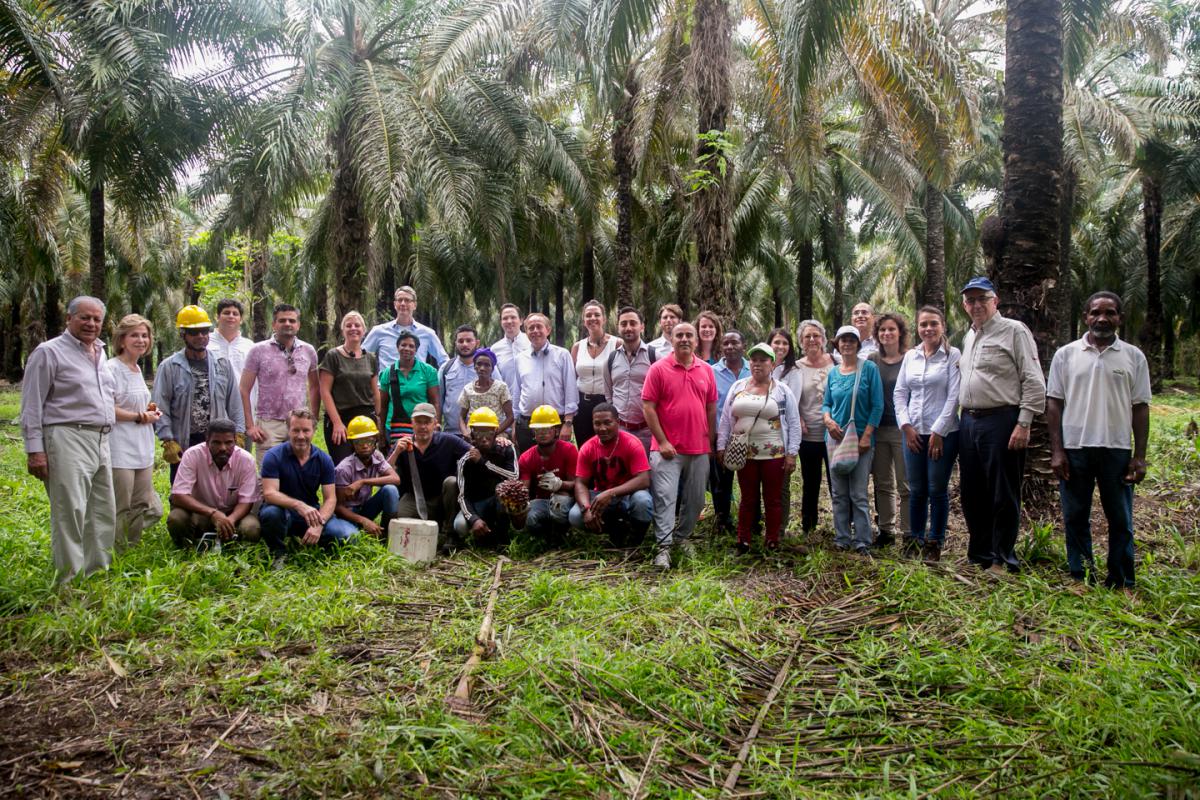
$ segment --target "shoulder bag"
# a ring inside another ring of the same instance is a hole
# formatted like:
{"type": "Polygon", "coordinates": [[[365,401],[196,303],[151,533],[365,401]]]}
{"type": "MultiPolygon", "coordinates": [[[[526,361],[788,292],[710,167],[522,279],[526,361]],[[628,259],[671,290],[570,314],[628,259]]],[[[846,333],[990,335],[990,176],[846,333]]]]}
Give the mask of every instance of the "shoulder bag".
{"type": "Polygon", "coordinates": [[[831,471],[840,476],[846,476],[852,473],[858,464],[859,456],[859,436],[856,429],[855,416],[856,401],[862,374],[862,364],[857,367],[852,397],[852,401],[849,419],[847,424],[843,429],[844,435],[841,441],[833,450],[829,458],[831,471]]]}

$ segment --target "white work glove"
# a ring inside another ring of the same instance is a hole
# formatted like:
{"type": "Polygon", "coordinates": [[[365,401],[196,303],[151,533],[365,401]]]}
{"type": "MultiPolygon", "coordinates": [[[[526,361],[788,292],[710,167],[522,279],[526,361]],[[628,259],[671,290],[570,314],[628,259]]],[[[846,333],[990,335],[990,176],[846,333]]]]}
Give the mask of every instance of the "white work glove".
{"type": "Polygon", "coordinates": [[[552,472],[542,473],[539,479],[538,484],[540,488],[552,493],[557,491],[563,486],[563,480],[552,472]]]}

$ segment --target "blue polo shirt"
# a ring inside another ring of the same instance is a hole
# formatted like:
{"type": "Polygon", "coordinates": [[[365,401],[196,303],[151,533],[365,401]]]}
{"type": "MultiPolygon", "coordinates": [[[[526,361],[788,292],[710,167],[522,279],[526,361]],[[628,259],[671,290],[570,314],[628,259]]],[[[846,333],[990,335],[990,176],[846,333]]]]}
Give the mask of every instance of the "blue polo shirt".
{"type": "Polygon", "coordinates": [[[285,442],[270,449],[264,457],[260,477],[279,480],[280,490],[283,494],[315,508],[320,506],[317,495],[320,486],[336,484],[335,466],[330,456],[315,446],[311,446],[311,457],[302,466],[293,452],[290,443],[285,442]]]}

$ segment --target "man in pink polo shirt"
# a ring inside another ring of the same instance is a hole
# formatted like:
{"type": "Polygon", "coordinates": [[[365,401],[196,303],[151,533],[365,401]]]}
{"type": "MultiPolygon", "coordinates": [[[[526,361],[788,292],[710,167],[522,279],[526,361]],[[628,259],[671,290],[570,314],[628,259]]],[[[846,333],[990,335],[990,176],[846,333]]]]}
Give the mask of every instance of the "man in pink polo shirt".
{"type": "Polygon", "coordinates": [[[690,323],[678,323],[671,332],[673,353],[655,362],[648,371],[642,393],[645,418],[652,435],[651,452],[651,491],[654,503],[654,525],[658,550],[654,563],[665,570],[671,566],[670,549],[673,543],[690,553],[689,537],[704,505],[710,453],[715,450],[717,387],[711,366],[693,356],[698,335],[690,323]],[[682,498],[677,519],[676,503],[682,498]]]}
{"type": "Polygon", "coordinates": [[[170,495],[171,510],[167,518],[168,531],[177,546],[186,547],[195,544],[205,532],[216,532],[222,541],[229,541],[236,534],[240,539],[253,542],[259,540],[260,528],[258,518],[249,512],[253,503],[260,499],[255,460],[250,453],[236,445],[236,425],[230,420],[216,419],[210,422],[205,442],[191,447],[183,453],[170,495]]]}

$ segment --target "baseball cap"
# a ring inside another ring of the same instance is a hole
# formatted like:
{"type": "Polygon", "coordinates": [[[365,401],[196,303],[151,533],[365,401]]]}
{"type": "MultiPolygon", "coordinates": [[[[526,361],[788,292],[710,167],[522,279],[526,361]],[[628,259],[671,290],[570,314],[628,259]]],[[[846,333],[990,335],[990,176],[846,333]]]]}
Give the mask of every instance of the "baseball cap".
{"type": "Polygon", "coordinates": [[[413,409],[410,415],[410,417],[414,419],[420,416],[436,419],[437,416],[435,407],[429,403],[418,403],[413,409]]]}
{"type": "Polygon", "coordinates": [[[747,357],[753,356],[756,352],[764,354],[773,361],[777,358],[774,351],[767,343],[759,342],[751,347],[747,352],[747,357]]]}
{"type": "Polygon", "coordinates": [[[852,335],[857,341],[861,341],[860,335],[857,329],[851,325],[842,325],[837,331],[834,340],[840,339],[844,335],[852,335]]]}
{"type": "Polygon", "coordinates": [[[977,276],[970,279],[963,288],[961,293],[965,294],[968,290],[982,290],[986,292],[995,293],[995,287],[991,280],[982,276],[977,276]]]}

